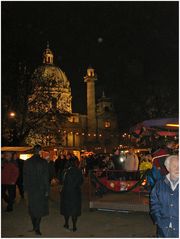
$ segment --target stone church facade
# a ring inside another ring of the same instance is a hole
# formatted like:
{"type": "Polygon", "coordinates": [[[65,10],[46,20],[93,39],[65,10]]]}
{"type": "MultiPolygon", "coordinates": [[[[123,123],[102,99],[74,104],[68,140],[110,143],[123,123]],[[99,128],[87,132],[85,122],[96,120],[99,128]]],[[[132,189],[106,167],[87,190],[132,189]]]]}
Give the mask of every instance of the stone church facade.
{"type": "MultiPolygon", "coordinates": [[[[117,119],[111,99],[106,97],[104,92],[96,104],[95,98],[95,83],[97,80],[97,76],[93,68],[89,67],[85,76],[84,77],[84,82],[87,86],[87,114],[85,115],[73,112],[72,107],[72,99],[70,83],[65,73],[59,67],[55,65],[53,60],[54,56],[48,45],[43,54],[43,64],[37,68],[34,72],[33,78],[36,79],[34,86],[33,94],[29,97],[28,110],[34,114],[40,112],[50,112],[54,107],[61,112],[65,112],[68,113],[68,120],[62,124],[59,130],[62,137],[62,142],[61,147],[67,150],[87,150],[95,152],[112,152],[113,148],[117,146],[119,142],[119,133],[117,119]],[[48,88],[43,88],[44,82],[48,83],[48,88]],[[48,102],[46,99],[50,96],[52,98],[48,102]]],[[[46,141],[34,142],[36,143],[40,143],[44,146],[54,147],[59,148],[55,141],[51,146],[51,143],[46,141]]]]}

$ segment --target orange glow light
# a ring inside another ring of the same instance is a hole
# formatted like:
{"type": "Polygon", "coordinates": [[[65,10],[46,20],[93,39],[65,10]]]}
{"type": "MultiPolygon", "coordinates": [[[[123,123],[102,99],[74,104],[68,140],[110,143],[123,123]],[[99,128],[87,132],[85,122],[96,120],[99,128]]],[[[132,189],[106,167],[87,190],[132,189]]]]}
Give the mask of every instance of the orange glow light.
{"type": "Polygon", "coordinates": [[[144,186],[146,185],[146,181],[147,181],[145,178],[141,185],[144,186]]]}
{"type": "Polygon", "coordinates": [[[16,113],[15,115],[15,112],[10,112],[9,116],[10,114],[10,117],[15,117],[16,113]]]}
{"type": "Polygon", "coordinates": [[[173,127],[179,127],[179,124],[166,124],[166,126],[173,127]]]}

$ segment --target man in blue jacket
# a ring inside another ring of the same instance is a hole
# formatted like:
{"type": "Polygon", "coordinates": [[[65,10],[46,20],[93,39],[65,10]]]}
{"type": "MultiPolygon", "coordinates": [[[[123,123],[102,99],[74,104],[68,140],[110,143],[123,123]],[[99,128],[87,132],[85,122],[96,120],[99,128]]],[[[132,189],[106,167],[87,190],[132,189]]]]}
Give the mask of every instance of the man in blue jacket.
{"type": "Polygon", "coordinates": [[[154,221],[157,226],[157,236],[165,238],[165,237],[178,238],[179,238],[179,159],[178,155],[172,155],[167,157],[164,163],[169,173],[164,177],[157,182],[151,192],[150,199],[150,213],[154,221]]]}

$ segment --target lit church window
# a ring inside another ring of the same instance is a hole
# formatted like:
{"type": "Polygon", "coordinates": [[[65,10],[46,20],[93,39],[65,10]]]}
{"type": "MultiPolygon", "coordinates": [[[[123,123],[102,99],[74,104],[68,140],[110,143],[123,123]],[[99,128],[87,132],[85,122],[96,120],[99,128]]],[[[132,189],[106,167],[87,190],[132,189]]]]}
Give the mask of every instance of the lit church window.
{"type": "Polygon", "coordinates": [[[72,116],[68,118],[69,122],[74,123],[79,123],[79,117],[73,116],[72,116]]]}
{"type": "Polygon", "coordinates": [[[87,68],[87,73],[89,77],[94,77],[94,69],[90,68],[88,70],[87,68]]]}
{"type": "Polygon", "coordinates": [[[108,121],[104,121],[106,122],[104,124],[105,128],[109,128],[111,125],[112,124],[108,121]]]}

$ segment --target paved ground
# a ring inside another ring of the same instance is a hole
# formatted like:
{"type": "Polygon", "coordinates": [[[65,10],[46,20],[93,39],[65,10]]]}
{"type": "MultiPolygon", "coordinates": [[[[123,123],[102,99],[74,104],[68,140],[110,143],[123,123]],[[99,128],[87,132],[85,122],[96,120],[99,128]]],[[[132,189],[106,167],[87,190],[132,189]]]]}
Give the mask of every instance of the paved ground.
{"type": "MultiPolygon", "coordinates": [[[[43,235],[38,237],[66,237],[70,238],[74,237],[144,237],[155,237],[155,228],[148,214],[148,213],[139,212],[129,213],[108,212],[102,211],[96,211],[90,212],[89,208],[88,199],[88,188],[86,182],[83,188],[83,196],[82,215],[83,216],[79,217],[77,226],[78,230],[76,232],[68,231],[63,228],[64,221],[62,217],[59,212],[59,198],[58,187],[52,186],[51,190],[50,203],[50,212],[49,216],[43,218],[41,224],[41,230],[43,235]]],[[[30,219],[27,212],[27,201],[20,199],[17,194],[17,197],[13,212],[8,213],[4,211],[6,206],[4,202],[2,202],[1,233],[1,237],[36,237],[33,232],[28,232],[32,227],[30,219]]]]}

